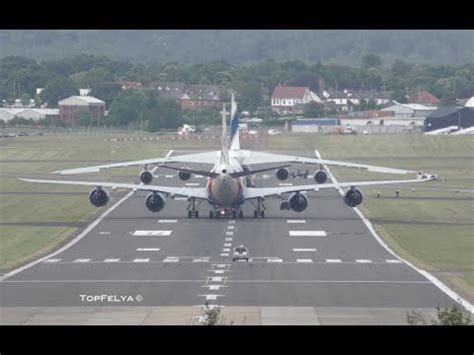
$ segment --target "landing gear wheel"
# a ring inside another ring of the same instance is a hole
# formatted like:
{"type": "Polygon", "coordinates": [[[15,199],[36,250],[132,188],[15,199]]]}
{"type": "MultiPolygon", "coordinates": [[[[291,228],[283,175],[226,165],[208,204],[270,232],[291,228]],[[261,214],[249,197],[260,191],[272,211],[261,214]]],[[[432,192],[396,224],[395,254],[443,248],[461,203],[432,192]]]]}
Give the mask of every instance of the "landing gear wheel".
{"type": "Polygon", "coordinates": [[[192,218],[192,211],[188,211],[188,218],[192,218]]]}
{"type": "Polygon", "coordinates": [[[239,218],[243,218],[244,217],[243,212],[241,209],[239,212],[239,218]]]}
{"type": "Polygon", "coordinates": [[[213,211],[209,211],[209,218],[213,218],[214,216],[214,212],[213,211]]]}
{"type": "Polygon", "coordinates": [[[266,217],[265,216],[265,214],[263,210],[260,212],[261,219],[262,218],[266,217]]]}
{"type": "Polygon", "coordinates": [[[195,213],[195,218],[199,218],[199,213],[200,212],[196,211],[195,211],[194,215],[195,213]]]}
{"type": "Polygon", "coordinates": [[[258,218],[258,212],[256,209],[254,212],[254,218],[258,218]]]}
{"type": "Polygon", "coordinates": [[[235,219],[236,219],[236,213],[235,209],[232,213],[232,218],[235,219]]]}

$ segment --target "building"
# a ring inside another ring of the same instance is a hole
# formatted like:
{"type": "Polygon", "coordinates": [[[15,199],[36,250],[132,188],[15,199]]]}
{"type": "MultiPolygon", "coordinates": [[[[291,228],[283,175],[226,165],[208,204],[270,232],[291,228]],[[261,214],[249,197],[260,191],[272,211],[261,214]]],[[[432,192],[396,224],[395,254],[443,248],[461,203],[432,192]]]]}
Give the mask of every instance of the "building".
{"type": "Polygon", "coordinates": [[[90,116],[92,120],[99,121],[104,117],[105,113],[105,102],[94,97],[88,96],[72,96],[58,102],[60,119],[67,124],[74,125],[76,116],[80,112],[87,112],[90,116]]]}
{"type": "Polygon", "coordinates": [[[178,102],[185,93],[186,91],[186,87],[185,83],[177,82],[170,82],[154,81],[150,83],[149,87],[157,91],[158,95],[169,99],[173,99],[178,102]]]}
{"type": "Polygon", "coordinates": [[[331,132],[341,125],[341,120],[337,118],[304,118],[298,119],[292,123],[292,129],[291,127],[292,132],[299,133],[306,133],[327,132],[331,132]]]}
{"type": "Polygon", "coordinates": [[[7,122],[12,120],[17,117],[22,118],[29,120],[31,119],[35,121],[48,118],[55,118],[59,117],[59,109],[51,109],[29,108],[0,108],[0,120],[7,122]]]}
{"type": "Polygon", "coordinates": [[[394,103],[380,110],[381,111],[394,111],[394,116],[399,118],[426,117],[437,109],[437,107],[421,105],[422,104],[405,104],[399,103],[396,101],[392,101],[394,103]]]}
{"type": "Polygon", "coordinates": [[[118,84],[121,85],[122,90],[135,89],[141,89],[142,87],[142,86],[141,82],[133,81],[122,81],[118,84]]]}
{"type": "Polygon", "coordinates": [[[291,113],[302,114],[304,111],[304,105],[305,105],[313,101],[318,102],[323,102],[316,94],[312,93],[308,87],[289,87],[278,85],[274,90],[271,99],[271,103],[272,111],[276,112],[280,114],[287,114],[291,113]]]}
{"type": "Polygon", "coordinates": [[[221,88],[217,85],[201,85],[189,85],[186,87],[184,95],[182,95],[179,101],[182,109],[203,109],[213,107],[219,107],[221,104],[221,88]]]}
{"type": "Polygon", "coordinates": [[[420,90],[408,96],[407,100],[409,104],[418,104],[432,106],[437,106],[440,104],[440,100],[432,94],[429,92],[424,90],[420,90]]]}
{"type": "Polygon", "coordinates": [[[473,107],[474,109],[474,96],[472,97],[466,102],[464,106],[467,107],[473,107]]]}
{"type": "Polygon", "coordinates": [[[426,118],[424,123],[425,131],[430,131],[444,128],[452,126],[457,126],[461,128],[468,128],[474,126],[474,107],[464,107],[444,106],[439,108],[428,116],[426,118]]]}

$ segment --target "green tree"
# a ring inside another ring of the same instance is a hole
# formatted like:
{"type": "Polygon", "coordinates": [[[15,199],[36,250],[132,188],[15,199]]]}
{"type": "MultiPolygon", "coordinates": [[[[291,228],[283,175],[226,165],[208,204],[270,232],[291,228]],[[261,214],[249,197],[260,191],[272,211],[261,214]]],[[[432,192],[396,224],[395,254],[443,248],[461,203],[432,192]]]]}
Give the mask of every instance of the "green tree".
{"type": "Polygon", "coordinates": [[[469,314],[465,311],[457,304],[445,309],[439,308],[438,307],[437,312],[438,322],[433,323],[436,325],[467,325],[471,324],[471,319],[469,314]]]}
{"type": "Polygon", "coordinates": [[[325,113],[325,109],[324,105],[316,102],[310,102],[306,107],[305,111],[304,116],[310,118],[317,118],[324,117],[325,113]]]}
{"type": "Polygon", "coordinates": [[[362,58],[362,64],[364,68],[369,68],[373,67],[377,68],[381,66],[382,65],[382,61],[379,55],[371,53],[366,55],[362,58]]]}
{"type": "Polygon", "coordinates": [[[58,101],[74,95],[78,95],[78,88],[74,84],[69,78],[58,78],[54,79],[46,84],[44,89],[41,94],[41,102],[47,102],[49,107],[58,107],[58,101]]]}
{"type": "Polygon", "coordinates": [[[411,66],[402,60],[398,59],[396,59],[391,68],[392,73],[396,76],[403,76],[407,74],[410,71],[411,67],[411,66]]]}
{"type": "Polygon", "coordinates": [[[25,93],[21,95],[21,102],[23,106],[28,106],[30,104],[31,96],[29,94],[25,93]]]}

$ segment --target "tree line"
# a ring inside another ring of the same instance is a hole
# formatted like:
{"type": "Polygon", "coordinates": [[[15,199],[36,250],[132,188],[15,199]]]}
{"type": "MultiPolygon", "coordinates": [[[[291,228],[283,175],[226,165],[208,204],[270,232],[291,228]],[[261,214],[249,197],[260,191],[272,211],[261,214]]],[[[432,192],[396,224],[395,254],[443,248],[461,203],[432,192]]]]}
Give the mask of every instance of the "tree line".
{"type": "Polygon", "coordinates": [[[31,58],[13,56],[0,59],[0,101],[8,105],[19,99],[25,103],[33,98],[38,107],[47,103],[49,107],[56,107],[59,100],[78,94],[78,88],[89,88],[92,95],[106,102],[109,113],[109,124],[126,124],[141,120],[148,121],[153,129],[173,128],[184,122],[208,123],[219,122],[217,109],[198,112],[182,112],[178,104],[157,96],[156,91],[147,88],[152,81],[182,82],[189,84],[214,84],[223,87],[221,100],[229,100],[229,89],[235,92],[240,109],[249,111],[264,110],[270,105],[269,99],[275,86],[279,84],[291,86],[307,86],[316,93],[323,88],[333,89],[392,91],[394,100],[404,102],[406,95],[417,89],[428,90],[447,104],[453,104],[456,98],[466,98],[474,95],[474,64],[446,65],[410,64],[398,58],[387,69],[381,56],[370,53],[363,56],[359,66],[355,67],[317,62],[314,66],[298,60],[280,62],[270,59],[251,65],[233,65],[220,60],[197,64],[186,64],[170,63],[162,65],[152,64],[140,64],[123,61],[112,60],[104,56],[82,54],[67,58],[39,62],[31,58]],[[133,81],[142,83],[143,89],[121,90],[122,81],[133,81]],[[36,88],[44,88],[40,95],[36,95],[36,88]]]}

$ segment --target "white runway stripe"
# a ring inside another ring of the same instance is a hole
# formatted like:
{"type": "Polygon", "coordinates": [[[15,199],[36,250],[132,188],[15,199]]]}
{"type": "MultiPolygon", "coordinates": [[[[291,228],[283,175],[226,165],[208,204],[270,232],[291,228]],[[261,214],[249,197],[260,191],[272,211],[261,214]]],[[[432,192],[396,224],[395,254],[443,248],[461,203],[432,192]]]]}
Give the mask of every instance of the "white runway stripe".
{"type": "Polygon", "coordinates": [[[150,261],[150,259],[146,259],[136,258],[138,259],[134,259],[133,262],[136,263],[145,263],[150,261]]]}
{"type": "Polygon", "coordinates": [[[170,230],[160,230],[148,231],[142,230],[138,230],[133,233],[133,236],[167,236],[171,235],[172,231],[170,230]]]}
{"type": "Polygon", "coordinates": [[[168,257],[164,259],[163,262],[179,262],[179,258],[173,257],[168,257]]]}
{"type": "Polygon", "coordinates": [[[327,236],[326,232],[324,231],[315,231],[303,230],[301,231],[289,231],[289,236],[327,236]]]}
{"type": "Polygon", "coordinates": [[[236,229],[235,228],[235,226],[231,225],[230,224],[227,228],[227,229],[232,230],[236,229]]]}
{"type": "Polygon", "coordinates": [[[137,248],[136,251],[158,251],[161,249],[159,248],[137,248]]]}
{"type": "Polygon", "coordinates": [[[229,222],[227,223],[231,224],[235,224],[235,220],[229,220],[229,222]]]}
{"type": "Polygon", "coordinates": [[[199,258],[193,259],[193,262],[209,262],[209,258],[208,257],[206,258],[199,258]]]}
{"type": "Polygon", "coordinates": [[[226,270],[212,270],[209,272],[213,272],[215,274],[224,274],[225,271],[228,271],[226,270]]]}
{"type": "Polygon", "coordinates": [[[226,243],[227,242],[230,242],[234,239],[230,237],[226,237],[228,238],[225,238],[226,243]]]}
{"type": "Polygon", "coordinates": [[[372,263],[372,261],[367,259],[356,259],[356,262],[359,263],[372,263]]]}
{"type": "Polygon", "coordinates": [[[230,248],[223,248],[222,251],[225,252],[230,252],[230,248]]]}
{"type": "Polygon", "coordinates": [[[279,183],[279,186],[293,186],[293,184],[291,183],[279,183]]]}
{"type": "Polygon", "coordinates": [[[294,248],[293,251],[296,252],[316,252],[316,249],[314,248],[294,248]]]}
{"type": "Polygon", "coordinates": [[[42,262],[44,263],[53,263],[61,261],[61,259],[48,259],[44,261],[42,262]]]}
{"type": "Polygon", "coordinates": [[[77,259],[72,262],[79,263],[85,263],[90,262],[91,259],[77,259]]]}
{"type": "Polygon", "coordinates": [[[229,256],[229,253],[221,253],[220,256],[225,257],[229,256]]]}
{"type": "Polygon", "coordinates": [[[329,263],[340,263],[342,262],[341,259],[326,259],[326,262],[329,263]]]}
{"type": "Polygon", "coordinates": [[[296,262],[299,263],[313,263],[313,259],[296,259],[296,262]]]}
{"type": "Polygon", "coordinates": [[[279,263],[283,262],[283,260],[279,258],[271,258],[267,259],[267,262],[270,263],[279,263]]]}
{"type": "Polygon", "coordinates": [[[175,176],[173,175],[167,175],[164,177],[168,178],[172,178],[175,176]]]}
{"type": "Polygon", "coordinates": [[[175,219],[162,219],[158,220],[158,223],[175,223],[178,221],[175,219]]]}
{"type": "Polygon", "coordinates": [[[119,262],[121,260],[119,259],[109,258],[111,259],[105,259],[104,262],[107,263],[119,262]]]}
{"type": "Polygon", "coordinates": [[[402,263],[400,260],[396,259],[387,259],[386,262],[389,263],[402,263]]]}
{"type": "Polygon", "coordinates": [[[175,197],[174,200],[183,201],[188,199],[185,197],[175,197]]]}
{"type": "Polygon", "coordinates": [[[287,223],[290,224],[305,223],[306,223],[306,220],[287,220],[287,223]]]}
{"type": "Polygon", "coordinates": [[[230,243],[226,243],[225,242],[224,247],[231,247],[232,244],[230,243]]]}
{"type": "Polygon", "coordinates": [[[211,290],[218,290],[222,287],[219,285],[207,285],[209,286],[205,286],[203,287],[208,287],[210,291],[211,290]]]}
{"type": "Polygon", "coordinates": [[[228,231],[227,233],[226,231],[226,236],[233,236],[234,232],[232,231],[228,231]]]}
{"type": "Polygon", "coordinates": [[[195,175],[195,178],[203,178],[203,176],[201,175],[195,175]]]}
{"type": "Polygon", "coordinates": [[[208,277],[208,281],[211,282],[221,282],[226,278],[224,277],[208,277]]]}
{"type": "Polygon", "coordinates": [[[110,232],[104,231],[99,233],[101,235],[109,235],[112,233],[110,232]]]}
{"type": "Polygon", "coordinates": [[[189,186],[198,186],[201,184],[197,183],[187,183],[184,185],[189,186]]]}

